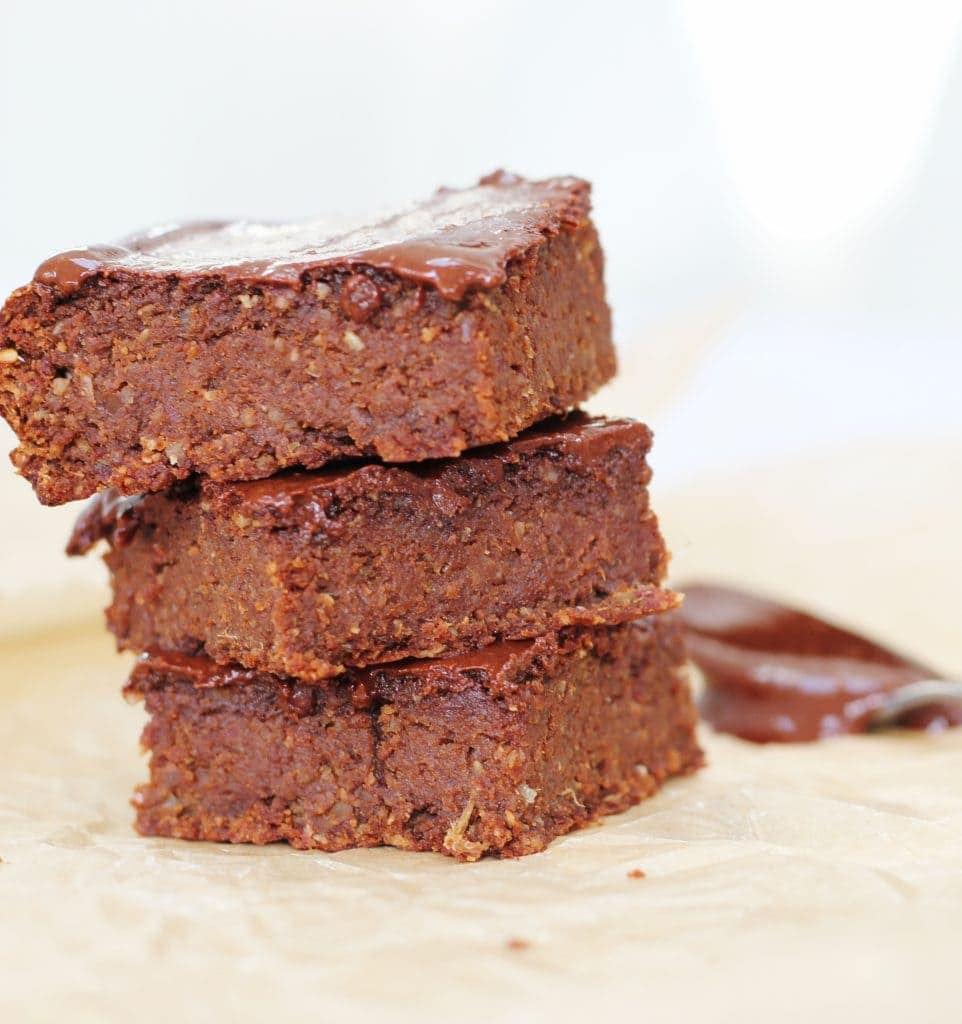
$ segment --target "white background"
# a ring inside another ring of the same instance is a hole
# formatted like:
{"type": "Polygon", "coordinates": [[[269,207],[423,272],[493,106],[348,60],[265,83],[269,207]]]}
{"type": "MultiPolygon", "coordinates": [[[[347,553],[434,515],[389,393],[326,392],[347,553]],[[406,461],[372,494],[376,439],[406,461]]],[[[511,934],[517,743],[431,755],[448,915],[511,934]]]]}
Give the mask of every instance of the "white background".
{"type": "MultiPolygon", "coordinates": [[[[499,165],[532,176],[572,172],[592,179],[625,373],[595,407],[645,418],[657,428],[656,470],[661,487],[688,485],[698,474],[877,438],[962,436],[959,276],[962,229],[962,64],[959,60],[961,2],[685,2],[643,3],[375,2],[56,2],[0,1],[0,292],[23,284],[41,260],[62,248],[111,239],[152,223],[211,216],[290,217],[386,207],[444,184],[465,184],[499,165]]],[[[68,565],[58,552],[74,509],[40,510],[26,484],[6,469],[0,475],[2,594],[99,576],[96,563],[68,565]]],[[[0,448],[13,446],[3,427],[0,448]]]]}

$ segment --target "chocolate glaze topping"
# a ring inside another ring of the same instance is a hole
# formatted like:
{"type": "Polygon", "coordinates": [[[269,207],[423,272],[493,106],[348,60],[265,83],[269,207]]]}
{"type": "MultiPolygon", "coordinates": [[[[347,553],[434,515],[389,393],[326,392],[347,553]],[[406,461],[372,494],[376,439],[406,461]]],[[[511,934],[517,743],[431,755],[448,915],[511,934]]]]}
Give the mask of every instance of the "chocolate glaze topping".
{"type": "Polygon", "coordinates": [[[142,689],[152,672],[172,673],[189,681],[195,688],[204,689],[265,683],[318,688],[350,686],[352,703],[359,708],[367,708],[376,700],[389,698],[403,688],[436,692],[461,689],[473,684],[473,676],[480,673],[488,683],[507,682],[503,677],[518,659],[530,657],[543,640],[498,641],[474,651],[432,659],[409,659],[395,663],[363,669],[350,668],[338,678],[311,683],[248,669],[238,665],[222,665],[204,656],[157,650],[146,651],[135,665],[126,689],[135,692],[142,689]]]}
{"type": "Polygon", "coordinates": [[[431,691],[452,692],[473,684],[473,677],[479,674],[484,677],[490,689],[496,688],[491,684],[508,682],[502,678],[512,663],[534,653],[538,640],[502,640],[468,652],[429,659],[408,659],[387,665],[349,670],[351,683],[355,686],[351,696],[356,707],[367,707],[377,699],[388,699],[400,690],[413,684],[431,691]]]}
{"type": "MultiPolygon", "coordinates": [[[[308,508],[320,521],[326,519],[331,502],[351,486],[361,491],[380,492],[395,486],[407,493],[418,491],[444,514],[454,515],[469,498],[446,485],[446,477],[462,474],[465,467],[488,475],[474,483],[472,490],[484,485],[484,480],[504,472],[504,464],[545,451],[569,467],[587,471],[611,450],[628,443],[642,433],[650,444],[650,431],[644,424],[628,419],[608,419],[575,412],[562,417],[554,417],[531,427],[512,441],[467,451],[457,460],[434,460],[388,467],[378,462],[354,462],[318,470],[288,472],[257,481],[200,484],[203,497],[207,501],[236,503],[256,514],[279,513],[296,505],[302,512],[308,508]]],[[[100,538],[120,547],[138,528],[137,508],[142,498],[121,499],[112,488],[94,497],[79,518],[66,551],[73,556],[86,553],[100,538]]]]}
{"type": "Polygon", "coordinates": [[[556,448],[562,456],[579,460],[585,464],[602,457],[614,448],[643,432],[651,441],[649,428],[638,421],[625,418],[594,417],[580,410],[565,415],[548,418],[527,429],[511,442],[465,452],[461,457],[471,457],[477,453],[490,455],[496,452],[528,453],[551,447],[556,448]]]}
{"type": "MultiPolygon", "coordinates": [[[[577,226],[588,216],[590,185],[579,179],[567,177],[534,182],[499,171],[467,190],[444,190],[404,211],[370,223],[338,226],[319,220],[282,224],[243,222],[190,224],[154,230],[114,246],[98,246],[61,253],[41,264],[33,279],[67,296],[96,275],[132,273],[193,277],[212,274],[243,282],[299,285],[308,272],[372,268],[436,288],[447,299],[458,301],[470,290],[498,288],[506,280],[508,264],[566,226],[577,226]]],[[[358,308],[364,313],[368,299],[360,294],[358,308]]]]}
{"type": "MultiPolygon", "coordinates": [[[[222,665],[204,656],[161,650],[148,650],[139,656],[131,675],[128,687],[132,687],[153,672],[164,672],[175,673],[191,682],[196,688],[211,688],[249,684],[271,677],[264,673],[237,665],[222,665]]],[[[283,682],[295,682],[281,677],[274,677],[283,682]]]]}
{"type": "MultiPolygon", "coordinates": [[[[839,734],[865,732],[872,714],[886,703],[886,693],[908,683],[939,676],[933,670],[868,639],[809,614],[747,592],[712,584],[691,584],[681,588],[686,596],[679,612],[691,659],[704,675],[706,686],[700,705],[701,715],[717,730],[757,742],[809,741],[839,734]]],[[[962,708],[935,705],[907,714],[901,724],[919,728],[937,729],[962,723],[962,708]]]]}
{"type": "Polygon", "coordinates": [[[366,471],[384,480],[392,475],[409,489],[413,478],[422,481],[425,495],[442,498],[444,477],[452,468],[470,465],[477,469],[480,463],[503,464],[540,452],[549,450],[569,466],[588,467],[611,451],[639,434],[647,435],[650,443],[650,431],[645,425],[633,420],[596,417],[577,411],[564,416],[552,417],[528,429],[511,441],[472,449],[463,453],[457,460],[439,459],[388,467],[378,462],[355,463],[312,471],[301,471],[259,480],[212,485],[218,492],[236,495],[246,504],[281,504],[297,498],[314,495],[355,477],[363,479],[366,471]]]}

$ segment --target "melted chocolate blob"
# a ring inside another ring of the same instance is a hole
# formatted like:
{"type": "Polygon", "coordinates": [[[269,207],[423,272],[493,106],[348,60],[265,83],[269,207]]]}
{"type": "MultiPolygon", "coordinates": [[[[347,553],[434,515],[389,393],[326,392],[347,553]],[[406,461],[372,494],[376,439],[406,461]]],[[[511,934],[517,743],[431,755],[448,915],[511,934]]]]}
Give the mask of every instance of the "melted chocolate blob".
{"type": "MultiPolygon", "coordinates": [[[[911,682],[939,677],[939,673],[868,639],[809,614],[759,596],[724,586],[692,583],[681,588],[686,597],[678,614],[685,630],[690,658],[703,673],[706,685],[699,712],[715,729],[755,742],[798,742],[867,731],[873,713],[885,706],[888,693],[911,682]]],[[[936,704],[907,713],[899,725],[934,730],[962,724],[962,707],[956,704],[936,704]]]]}

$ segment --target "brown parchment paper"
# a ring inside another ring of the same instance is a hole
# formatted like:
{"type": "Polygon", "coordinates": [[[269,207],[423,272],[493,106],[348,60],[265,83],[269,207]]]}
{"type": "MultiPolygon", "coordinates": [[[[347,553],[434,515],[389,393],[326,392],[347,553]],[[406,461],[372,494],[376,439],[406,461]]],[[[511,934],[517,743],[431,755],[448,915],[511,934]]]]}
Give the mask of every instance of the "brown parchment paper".
{"type": "MultiPolygon", "coordinates": [[[[145,770],[136,746],[143,712],[122,703],[118,692],[128,661],[115,655],[94,614],[71,625],[6,632],[0,650],[0,1021],[533,1021],[637,1020],[650,1021],[959,1021],[958,949],[962,906],[962,733],[931,737],[901,734],[795,747],[755,747],[704,731],[710,767],[627,814],[556,842],[546,853],[518,861],[460,865],[440,857],[382,849],[330,855],[140,839],[131,830],[128,795],[145,770]]],[[[676,576],[710,572],[761,584],[874,631],[936,663],[962,672],[958,525],[962,520],[962,444],[889,444],[749,471],[734,469],[656,499],[676,554],[676,576]]],[[[51,595],[49,623],[56,621],[60,601],[51,595]]]]}

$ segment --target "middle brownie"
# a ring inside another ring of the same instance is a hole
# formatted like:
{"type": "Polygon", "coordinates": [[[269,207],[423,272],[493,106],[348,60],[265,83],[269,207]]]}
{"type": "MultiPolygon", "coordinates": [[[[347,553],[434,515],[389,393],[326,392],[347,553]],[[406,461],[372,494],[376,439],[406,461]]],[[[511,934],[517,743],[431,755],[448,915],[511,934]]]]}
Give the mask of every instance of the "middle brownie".
{"type": "Polygon", "coordinates": [[[536,426],[507,443],[473,451],[457,459],[398,467],[376,463],[285,475],[249,483],[200,482],[129,501],[102,494],[82,514],[68,550],[77,555],[106,538],[114,597],[107,620],[123,649],[163,648],[315,681],[345,669],[413,657],[433,657],[507,639],[534,637],[563,626],[613,624],[664,611],[676,604],[675,596],[660,588],[668,556],[648,499],[650,430],[636,421],[593,418],[577,413],[536,426]]]}

